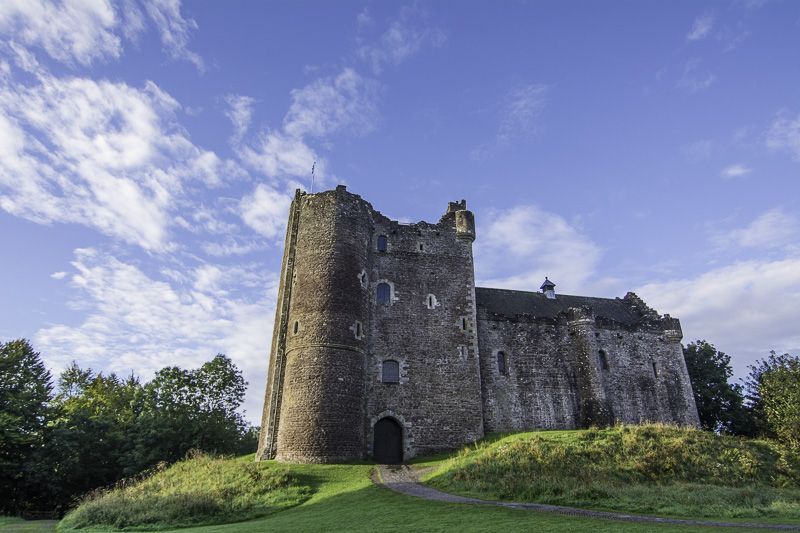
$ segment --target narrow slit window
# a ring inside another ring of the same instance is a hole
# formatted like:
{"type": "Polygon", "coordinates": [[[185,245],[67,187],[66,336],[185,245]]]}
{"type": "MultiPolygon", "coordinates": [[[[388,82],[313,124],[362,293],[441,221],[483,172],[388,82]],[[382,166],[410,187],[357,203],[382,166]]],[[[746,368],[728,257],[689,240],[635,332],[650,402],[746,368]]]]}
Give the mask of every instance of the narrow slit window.
{"type": "Polygon", "coordinates": [[[658,378],[659,375],[657,366],[656,362],[653,361],[651,364],[652,364],[652,368],[653,372],[655,378],[658,378]]]}
{"type": "Polygon", "coordinates": [[[388,283],[378,283],[376,290],[376,298],[378,303],[384,305],[390,305],[391,291],[390,287],[388,283]]]}
{"type": "Polygon", "coordinates": [[[377,239],[377,250],[380,252],[386,252],[387,250],[387,245],[388,243],[387,236],[383,235],[379,235],[377,239]]]}
{"type": "Polygon", "coordinates": [[[362,336],[362,326],[361,322],[356,321],[356,329],[355,333],[357,338],[361,338],[362,336]]]}
{"type": "Polygon", "coordinates": [[[297,334],[299,330],[299,321],[295,321],[293,325],[293,334],[297,334]]]}
{"type": "Polygon", "coordinates": [[[497,363],[498,373],[503,375],[507,375],[507,364],[506,355],[502,350],[497,353],[497,363]]]}
{"type": "Polygon", "coordinates": [[[464,317],[462,317],[461,322],[461,326],[462,330],[466,331],[467,327],[467,319],[464,317]]]}
{"type": "Polygon", "coordinates": [[[598,352],[601,368],[606,371],[609,370],[609,366],[607,356],[605,351],[603,350],[599,350],[598,352]]]}
{"type": "Polygon", "coordinates": [[[399,383],[400,379],[399,372],[399,363],[394,360],[387,360],[382,362],[382,383],[399,383]]]}
{"type": "Polygon", "coordinates": [[[424,246],[421,242],[419,245],[419,251],[424,251],[424,246]]]}
{"type": "Polygon", "coordinates": [[[429,295],[428,298],[428,307],[433,307],[433,296],[429,295]]]}

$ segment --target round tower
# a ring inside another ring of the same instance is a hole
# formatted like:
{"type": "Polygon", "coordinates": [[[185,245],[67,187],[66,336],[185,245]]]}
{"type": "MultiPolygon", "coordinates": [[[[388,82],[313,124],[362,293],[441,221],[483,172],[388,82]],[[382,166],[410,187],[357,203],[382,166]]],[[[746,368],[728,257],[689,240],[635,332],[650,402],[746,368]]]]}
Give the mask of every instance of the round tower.
{"type": "Polygon", "coordinates": [[[339,186],[336,190],[299,197],[290,298],[286,312],[284,365],[275,457],[279,460],[305,462],[336,462],[363,458],[365,448],[363,422],[366,331],[365,326],[368,315],[367,275],[371,219],[365,203],[339,186]]]}

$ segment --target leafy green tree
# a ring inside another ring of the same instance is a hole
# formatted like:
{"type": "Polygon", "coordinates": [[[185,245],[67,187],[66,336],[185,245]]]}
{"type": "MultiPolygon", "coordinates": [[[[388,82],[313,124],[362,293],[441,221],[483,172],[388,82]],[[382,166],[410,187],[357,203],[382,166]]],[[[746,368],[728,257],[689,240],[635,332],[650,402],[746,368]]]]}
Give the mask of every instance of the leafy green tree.
{"type": "Polygon", "coordinates": [[[0,511],[6,513],[19,512],[20,508],[30,503],[30,494],[36,490],[32,485],[40,466],[37,461],[38,453],[44,445],[49,414],[49,402],[52,397],[51,376],[41,360],[39,353],[35,351],[27,340],[20,339],[0,344],[0,511]]]}
{"type": "Polygon", "coordinates": [[[730,356],[719,350],[705,340],[698,340],[684,347],[684,356],[692,386],[702,428],[714,432],[742,433],[747,431],[747,413],[743,404],[742,386],[728,382],[733,373],[730,363],[730,356]]]}
{"type": "Polygon", "coordinates": [[[67,505],[71,499],[97,487],[111,484],[128,475],[135,473],[126,462],[136,419],[141,411],[142,397],[142,386],[134,375],[124,380],[113,374],[95,374],[90,370],[83,370],[74,364],[63,372],[59,380],[59,389],[54,404],[57,415],[51,425],[51,436],[49,442],[55,498],[63,505],[67,505]]]}
{"type": "Polygon", "coordinates": [[[196,449],[208,452],[226,454],[236,453],[242,445],[241,441],[246,438],[246,424],[237,410],[243,399],[247,384],[236,365],[225,355],[219,353],[210,361],[203,364],[199,369],[187,370],[176,367],[168,367],[158,371],[152,381],[145,385],[143,411],[137,422],[135,445],[130,462],[141,470],[162,461],[171,462],[183,458],[189,450],[196,449]]]}
{"type": "Polygon", "coordinates": [[[776,437],[794,446],[800,446],[800,357],[787,354],[778,355],[775,351],[771,351],[768,357],[750,366],[750,372],[745,383],[747,399],[753,413],[756,424],[762,434],[766,436],[776,437]]]}

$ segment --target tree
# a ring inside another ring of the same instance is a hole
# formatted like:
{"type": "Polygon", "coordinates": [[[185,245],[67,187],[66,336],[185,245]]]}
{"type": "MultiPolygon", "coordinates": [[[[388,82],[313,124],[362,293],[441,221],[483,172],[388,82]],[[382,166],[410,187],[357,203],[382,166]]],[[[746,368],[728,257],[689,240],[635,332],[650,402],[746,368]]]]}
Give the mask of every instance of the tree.
{"type": "Polygon", "coordinates": [[[746,414],[743,404],[742,386],[728,382],[733,373],[730,363],[730,356],[719,350],[705,340],[698,340],[684,347],[684,356],[693,390],[702,429],[718,432],[742,433],[747,431],[746,414]]]}
{"type": "Polygon", "coordinates": [[[152,381],[145,385],[143,411],[137,422],[132,463],[142,470],[160,461],[172,462],[182,458],[191,449],[224,454],[236,453],[241,448],[243,439],[247,439],[245,422],[237,411],[243,399],[247,384],[235,364],[226,355],[218,354],[210,361],[203,364],[199,369],[187,370],[176,367],[168,367],[158,371],[152,381]]]}
{"type": "Polygon", "coordinates": [[[768,357],[750,366],[750,372],[745,383],[747,400],[754,415],[754,419],[761,433],[767,436],[776,437],[794,446],[800,446],[800,357],[785,354],[779,355],[772,351],[768,357]]]}
{"type": "Polygon", "coordinates": [[[44,443],[49,415],[49,402],[52,397],[51,376],[41,360],[39,353],[34,351],[28,340],[18,339],[0,345],[0,512],[14,513],[29,502],[29,493],[35,490],[31,487],[32,479],[38,479],[35,473],[40,467],[36,460],[44,443]]]}

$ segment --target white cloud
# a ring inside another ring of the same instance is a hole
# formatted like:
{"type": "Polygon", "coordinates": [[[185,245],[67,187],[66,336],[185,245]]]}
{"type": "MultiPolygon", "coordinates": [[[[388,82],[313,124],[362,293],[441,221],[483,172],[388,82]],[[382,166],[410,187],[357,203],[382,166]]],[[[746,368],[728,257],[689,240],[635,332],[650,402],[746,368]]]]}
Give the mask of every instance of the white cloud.
{"type": "Polygon", "coordinates": [[[162,43],[171,57],[177,60],[187,60],[196,66],[199,71],[204,71],[204,63],[201,57],[188,49],[188,43],[191,31],[197,29],[197,23],[191,19],[184,19],[180,13],[181,0],[148,0],[144,2],[146,11],[158,29],[162,43]]]}
{"type": "Polygon", "coordinates": [[[51,368],[62,369],[74,359],[87,367],[126,374],[133,370],[146,378],[163,366],[176,365],[186,368],[195,367],[219,352],[226,353],[243,371],[250,384],[246,404],[251,421],[260,415],[278,276],[262,272],[258,266],[244,267],[201,265],[193,269],[182,268],[184,282],[154,279],[134,265],[93,249],[75,250],[74,273],[70,282],[80,296],[77,304],[88,311],[85,320],[78,326],[56,325],[40,329],[34,340],[51,368]]]}
{"type": "Polygon", "coordinates": [[[193,146],[174,120],[179,103],[150,81],[142,90],[120,83],[77,78],[58,78],[40,73],[38,81],[28,86],[0,84],[0,207],[8,212],[40,223],[69,222],[84,224],[108,235],[150,250],[164,250],[170,247],[168,231],[175,202],[183,195],[185,182],[196,179],[207,185],[219,185],[219,174],[228,167],[216,155],[193,146]]]}
{"type": "Polygon", "coordinates": [[[724,168],[721,172],[721,176],[727,178],[735,178],[744,176],[751,173],[752,169],[744,165],[740,164],[735,164],[724,168]]]}
{"type": "Polygon", "coordinates": [[[598,282],[592,278],[601,254],[600,248],[563,218],[534,206],[518,206],[507,210],[483,213],[480,219],[487,221],[478,228],[479,237],[475,247],[476,276],[479,285],[520,290],[537,291],[546,275],[559,285],[559,290],[574,294],[598,282]]]}
{"type": "Polygon", "coordinates": [[[118,22],[115,11],[111,3],[106,0],[90,2],[75,0],[66,0],[59,2],[43,0],[9,0],[0,3],[0,33],[28,46],[41,48],[54,59],[67,63],[91,64],[94,60],[120,57],[122,50],[121,39],[113,32],[118,22]]]}
{"type": "Polygon", "coordinates": [[[59,271],[51,274],[50,277],[53,279],[60,280],[64,278],[67,274],[68,273],[63,271],[59,271]]]}
{"type": "MultiPolygon", "coordinates": [[[[118,59],[123,52],[123,39],[134,40],[147,28],[140,8],[133,0],[121,2],[74,0],[49,1],[45,0],[6,0],[0,4],[0,34],[29,48],[39,48],[52,58],[66,64],[87,66],[96,61],[118,59]]],[[[180,14],[180,0],[142,0],[141,3],[160,35],[161,40],[168,54],[174,59],[188,60],[203,70],[202,58],[187,49],[190,32],[198,27],[193,20],[183,19],[180,14]]]]}
{"type": "Polygon", "coordinates": [[[518,140],[537,133],[540,129],[540,116],[546,106],[548,86],[540,84],[530,84],[512,89],[505,95],[501,104],[500,115],[500,125],[493,141],[480,145],[472,150],[470,154],[472,159],[481,160],[487,157],[498,148],[508,146],[518,140]]]}
{"type": "Polygon", "coordinates": [[[230,94],[225,97],[225,101],[228,107],[225,113],[233,125],[234,131],[232,138],[232,142],[237,143],[242,139],[249,128],[252,120],[253,107],[255,103],[255,99],[247,96],[230,94]]]}
{"type": "Polygon", "coordinates": [[[780,352],[800,350],[800,333],[797,328],[800,318],[800,259],[793,257],[775,261],[745,261],[715,269],[694,277],[649,284],[635,290],[650,305],[662,312],[667,312],[679,318],[683,327],[685,344],[696,339],[706,339],[731,356],[734,367],[739,377],[746,373],[748,364],[768,355],[770,348],[780,352]]]}
{"type": "MultiPolygon", "coordinates": [[[[439,47],[447,40],[444,32],[438,28],[430,26],[425,22],[426,16],[424,11],[414,7],[407,7],[402,9],[399,17],[391,21],[383,34],[374,43],[364,44],[357,49],[358,57],[369,63],[376,74],[380,73],[386,65],[398,65],[421,51],[425,46],[439,47]]],[[[358,16],[358,23],[361,28],[372,26],[370,16],[366,11],[358,16]]]]}
{"type": "Polygon", "coordinates": [[[264,184],[259,184],[252,194],[243,198],[240,204],[240,210],[243,221],[250,227],[266,238],[271,239],[282,236],[288,216],[288,211],[291,199],[288,195],[280,192],[264,184]]]}
{"type": "Polygon", "coordinates": [[[783,150],[789,152],[795,159],[800,160],[800,113],[794,119],[785,112],[780,114],[775,118],[766,135],[766,144],[768,148],[776,150],[783,150]]]}
{"type": "Polygon", "coordinates": [[[304,87],[291,91],[291,104],[280,130],[268,131],[262,134],[255,143],[239,147],[239,153],[242,159],[252,167],[270,177],[286,178],[293,177],[310,178],[312,166],[317,161],[315,176],[319,180],[326,179],[326,163],[308,143],[307,137],[324,137],[345,130],[355,134],[364,134],[373,129],[377,119],[378,86],[373,80],[366,79],[350,68],[345,68],[336,76],[318,79],[304,87]]]}
{"type": "Polygon", "coordinates": [[[775,208],[761,215],[745,227],[716,235],[712,238],[718,245],[725,246],[733,245],[745,248],[759,248],[763,249],[778,248],[793,244],[800,232],[800,225],[796,217],[780,208],[775,208]]]}
{"type": "Polygon", "coordinates": [[[373,80],[365,79],[352,69],[346,68],[334,77],[319,79],[300,89],[296,89],[291,92],[292,102],[283,122],[283,129],[288,136],[298,138],[307,136],[320,137],[342,130],[349,129],[352,133],[361,134],[367,133],[373,129],[376,123],[378,114],[376,106],[379,86],[373,80]]]}
{"type": "Polygon", "coordinates": [[[709,35],[713,27],[714,21],[714,17],[710,14],[704,14],[699,16],[695,19],[689,32],[685,38],[689,41],[695,41],[703,39],[709,35]]]}

